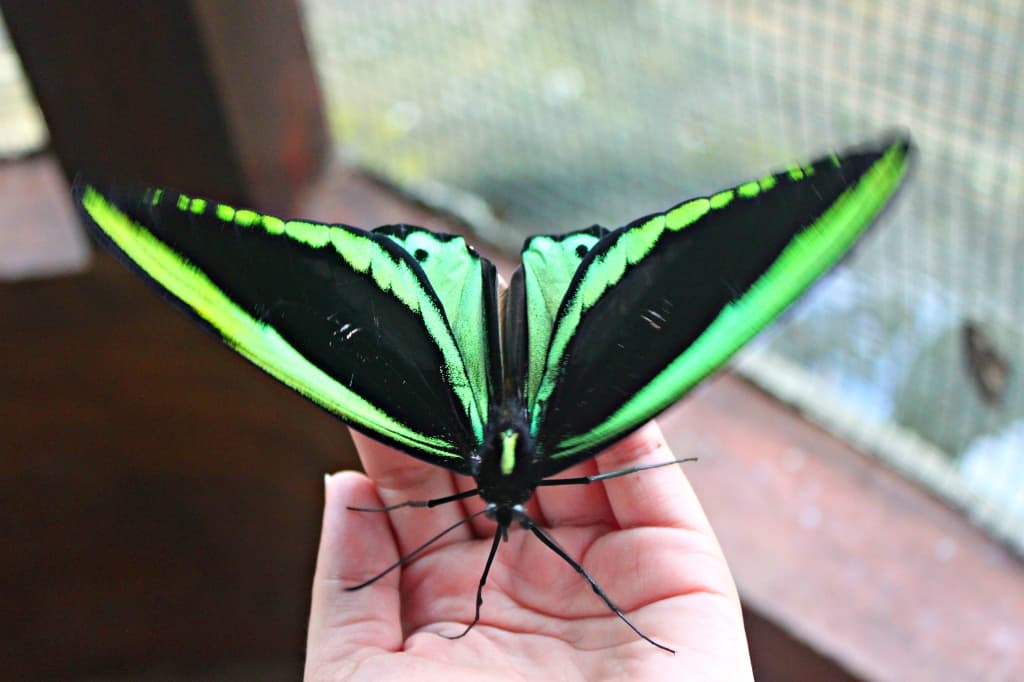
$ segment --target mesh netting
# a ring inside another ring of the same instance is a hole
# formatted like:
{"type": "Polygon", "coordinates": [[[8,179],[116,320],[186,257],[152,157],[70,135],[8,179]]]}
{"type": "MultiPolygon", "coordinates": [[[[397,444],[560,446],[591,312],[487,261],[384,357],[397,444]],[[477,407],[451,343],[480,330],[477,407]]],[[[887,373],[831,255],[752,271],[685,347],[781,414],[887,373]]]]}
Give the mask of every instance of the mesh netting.
{"type": "Polygon", "coordinates": [[[740,369],[844,435],[959,503],[999,535],[1024,549],[1024,296],[1024,88],[1016,75],[1024,71],[1024,6],[1012,0],[979,2],[731,2],[559,3],[450,0],[415,4],[392,0],[352,3],[306,0],[307,26],[337,137],[357,162],[474,225],[485,239],[513,250],[527,234],[580,228],[596,222],[610,227],[825,150],[862,140],[896,124],[911,129],[920,150],[916,172],[894,207],[852,260],[817,288],[741,358],[740,369]]]}

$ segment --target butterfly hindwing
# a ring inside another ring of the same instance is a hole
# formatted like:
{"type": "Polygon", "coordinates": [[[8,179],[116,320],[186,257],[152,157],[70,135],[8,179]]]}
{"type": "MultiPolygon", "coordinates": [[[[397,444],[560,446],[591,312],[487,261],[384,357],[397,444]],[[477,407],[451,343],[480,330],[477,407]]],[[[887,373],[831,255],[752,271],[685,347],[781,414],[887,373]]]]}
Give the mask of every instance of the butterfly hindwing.
{"type": "MultiPolygon", "coordinates": [[[[443,304],[416,259],[391,237],[350,227],[280,219],[159,189],[140,194],[117,194],[80,182],[75,189],[83,208],[98,233],[122,258],[156,283],[240,353],[277,378],[358,429],[425,460],[461,472],[468,472],[468,455],[479,445],[483,431],[482,399],[474,393],[487,388],[469,376],[460,343],[447,320],[443,304]]],[[[487,351],[481,344],[473,352],[487,351]]]]}
{"type": "Polygon", "coordinates": [[[491,262],[483,258],[458,235],[436,233],[423,228],[407,225],[390,225],[377,228],[372,232],[389,236],[418,262],[441,304],[465,366],[479,414],[486,418],[500,382],[501,373],[496,303],[496,269],[491,262]]]}
{"type": "Polygon", "coordinates": [[[838,261],[896,190],[906,169],[909,141],[898,139],[873,147],[830,156],[708,197],[687,201],[664,213],[644,217],[602,238],[587,254],[560,304],[535,399],[531,404],[531,426],[541,456],[549,459],[548,476],[592,455],[661,412],[721,364],[793,301],[813,280],[838,261]]]}
{"type": "Polygon", "coordinates": [[[531,404],[535,398],[542,376],[545,358],[560,304],[575,274],[586,255],[609,230],[595,225],[584,230],[558,235],[538,235],[527,240],[522,250],[523,302],[525,317],[528,366],[525,390],[527,403],[531,404]]]}

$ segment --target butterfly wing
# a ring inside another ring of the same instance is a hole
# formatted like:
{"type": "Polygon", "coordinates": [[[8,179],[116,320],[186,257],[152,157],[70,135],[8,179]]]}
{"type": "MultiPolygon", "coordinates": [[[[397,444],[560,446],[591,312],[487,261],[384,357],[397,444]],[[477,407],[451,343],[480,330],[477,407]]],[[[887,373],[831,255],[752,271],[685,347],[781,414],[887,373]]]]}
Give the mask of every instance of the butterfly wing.
{"type": "Polygon", "coordinates": [[[531,428],[550,475],[591,456],[658,414],[720,365],[784,309],[823,272],[835,264],[870,223],[898,187],[907,165],[910,140],[902,138],[824,158],[708,197],[687,201],[663,213],[644,217],[601,238],[584,257],[558,308],[536,393],[530,407],[531,428]]]}
{"type": "MultiPolygon", "coordinates": [[[[485,334],[479,329],[456,335],[445,312],[456,284],[445,282],[443,301],[426,272],[395,231],[368,232],[347,226],[285,220],[159,189],[139,194],[114,193],[80,181],[74,190],[98,237],[241,354],[284,383],[362,431],[422,459],[467,474],[468,458],[483,436],[490,356],[485,334]],[[482,380],[476,365],[485,366],[482,380]]],[[[475,292],[463,301],[483,308],[489,264],[463,245],[438,237],[435,244],[449,247],[446,257],[467,281],[480,278],[475,292]]]]}
{"type": "Polygon", "coordinates": [[[497,323],[497,270],[491,262],[481,257],[461,236],[437,233],[418,227],[406,225],[389,225],[374,229],[373,233],[387,236],[397,243],[418,262],[441,305],[464,364],[479,415],[486,419],[493,401],[498,398],[497,388],[501,382],[499,327],[497,323]]]}
{"type": "Polygon", "coordinates": [[[526,241],[522,250],[522,291],[523,301],[521,307],[525,314],[524,327],[526,331],[524,389],[526,404],[533,404],[540,386],[544,368],[544,360],[562,301],[579,267],[587,253],[610,231],[605,228],[595,225],[586,229],[560,235],[541,235],[532,237],[526,241]]]}

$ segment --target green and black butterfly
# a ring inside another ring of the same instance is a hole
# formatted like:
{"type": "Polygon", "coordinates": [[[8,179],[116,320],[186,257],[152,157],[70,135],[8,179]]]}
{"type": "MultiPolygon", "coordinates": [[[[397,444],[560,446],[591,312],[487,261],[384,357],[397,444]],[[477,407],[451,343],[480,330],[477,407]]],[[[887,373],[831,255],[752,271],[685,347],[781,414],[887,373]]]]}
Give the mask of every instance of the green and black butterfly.
{"type": "MultiPolygon", "coordinates": [[[[495,267],[458,237],[407,225],[390,225],[371,230],[278,218],[163,189],[135,193],[113,192],[79,180],[74,191],[99,238],[246,358],[358,430],[422,460],[475,479],[476,488],[443,499],[410,502],[400,506],[432,506],[479,494],[497,527],[480,583],[482,589],[498,546],[514,523],[523,526],[579,571],[611,609],[640,636],[661,647],[637,629],[574,560],[527,516],[524,505],[538,486],[590,483],[637,469],[581,478],[549,478],[597,453],[652,419],[721,365],[844,254],[893,195],[907,169],[910,141],[903,135],[829,156],[640,218],[614,231],[596,225],[573,233],[529,238],[501,307],[495,267]]],[[[376,577],[351,589],[365,586],[418,554],[418,549],[376,577]]],[[[480,619],[480,590],[475,617],[466,632],[480,619]]]]}

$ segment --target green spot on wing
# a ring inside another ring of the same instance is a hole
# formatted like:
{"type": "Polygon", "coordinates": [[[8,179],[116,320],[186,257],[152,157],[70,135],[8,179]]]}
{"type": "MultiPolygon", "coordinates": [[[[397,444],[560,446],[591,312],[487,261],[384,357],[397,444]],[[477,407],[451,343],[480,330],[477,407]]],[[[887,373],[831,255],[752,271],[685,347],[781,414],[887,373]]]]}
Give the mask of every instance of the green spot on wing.
{"type": "Polygon", "coordinates": [[[678,230],[688,226],[699,219],[711,209],[708,198],[699,198],[687,202],[672,210],[665,215],[665,226],[672,230],[678,230]]]}
{"type": "Polygon", "coordinates": [[[279,235],[285,233],[285,225],[284,221],[276,217],[268,215],[264,215],[261,222],[266,232],[273,235],[279,235]]]}
{"type": "Polygon", "coordinates": [[[297,221],[289,221],[284,224],[284,232],[290,237],[313,248],[320,248],[326,245],[330,240],[329,230],[328,226],[322,224],[297,221]]]}
{"type": "Polygon", "coordinates": [[[204,213],[206,209],[207,203],[204,199],[198,198],[190,200],[189,210],[194,214],[199,215],[204,213]]]}
{"type": "Polygon", "coordinates": [[[761,187],[757,181],[751,181],[739,186],[737,189],[737,193],[743,198],[747,198],[747,199],[756,197],[761,192],[761,187]]]}
{"type": "Polygon", "coordinates": [[[341,230],[333,230],[330,235],[331,242],[337,252],[349,266],[358,272],[363,273],[368,272],[375,245],[369,240],[355,235],[347,231],[341,230]]]}
{"type": "Polygon", "coordinates": [[[711,209],[721,209],[728,205],[734,198],[734,192],[731,190],[727,190],[718,193],[710,197],[709,202],[711,209]]]}
{"type": "Polygon", "coordinates": [[[218,204],[215,210],[215,214],[217,218],[225,222],[234,222],[235,210],[233,207],[223,204],[218,204]]]}
{"type": "Polygon", "coordinates": [[[249,227],[259,222],[260,218],[259,214],[253,211],[245,209],[236,210],[234,217],[234,223],[242,227],[249,227]]]}

